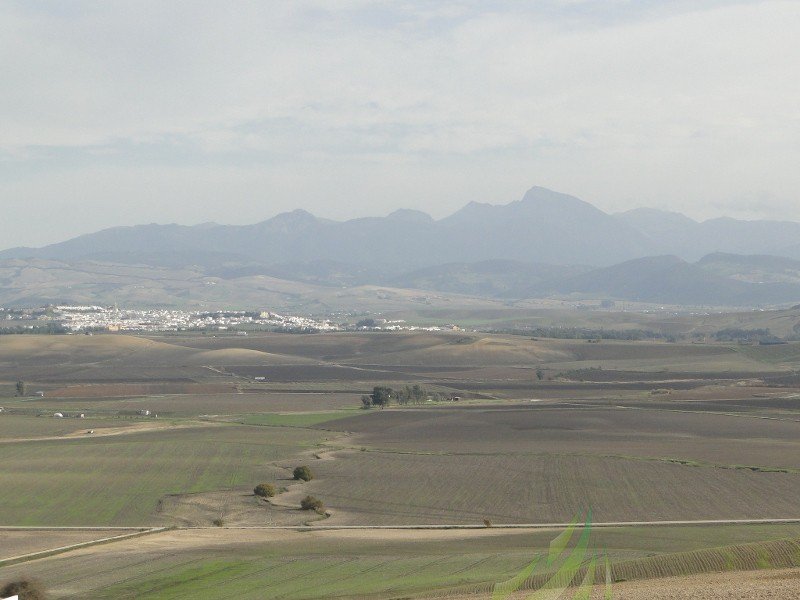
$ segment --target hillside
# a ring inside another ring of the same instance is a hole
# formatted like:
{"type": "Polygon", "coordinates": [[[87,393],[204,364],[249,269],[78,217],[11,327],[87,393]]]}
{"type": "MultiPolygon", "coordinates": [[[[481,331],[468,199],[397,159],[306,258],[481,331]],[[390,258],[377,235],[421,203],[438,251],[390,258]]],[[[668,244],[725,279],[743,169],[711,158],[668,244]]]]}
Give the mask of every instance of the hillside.
{"type": "Polygon", "coordinates": [[[725,217],[698,222],[679,213],[642,208],[615,215],[617,219],[643,233],[665,254],[674,254],[692,262],[708,254],[720,252],[738,254],[771,254],[799,258],[796,246],[800,233],[800,223],[773,221],[744,221],[725,217]]]}
{"type": "Polygon", "coordinates": [[[610,267],[597,269],[587,273],[543,283],[538,286],[539,293],[562,294],[581,294],[596,297],[606,296],[610,298],[632,301],[686,305],[726,305],[735,306],[788,303],[800,298],[800,286],[795,282],[780,282],[760,283],[743,280],[723,273],[722,269],[709,258],[705,263],[692,264],[674,256],[660,256],[633,260],[610,267]]]}

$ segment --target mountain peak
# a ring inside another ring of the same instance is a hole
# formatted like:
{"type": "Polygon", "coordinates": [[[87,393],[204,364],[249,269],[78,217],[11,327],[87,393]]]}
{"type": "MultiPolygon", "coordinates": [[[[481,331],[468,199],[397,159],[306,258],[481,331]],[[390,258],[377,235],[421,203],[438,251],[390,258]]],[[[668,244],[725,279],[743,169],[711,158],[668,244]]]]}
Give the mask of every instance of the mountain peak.
{"type": "Polygon", "coordinates": [[[422,223],[433,222],[433,218],[428,214],[419,210],[409,209],[398,209],[388,215],[387,219],[388,219],[410,223],[422,223]]]}
{"type": "Polygon", "coordinates": [[[592,205],[574,196],[558,192],[539,186],[534,186],[527,191],[519,202],[523,204],[540,206],[544,205],[555,206],[562,206],[566,205],[583,206],[594,208],[592,205]]]}
{"type": "Polygon", "coordinates": [[[271,224],[275,225],[279,224],[288,225],[299,225],[316,223],[319,219],[304,209],[294,209],[294,210],[278,214],[271,218],[263,222],[263,224],[271,224]]]}

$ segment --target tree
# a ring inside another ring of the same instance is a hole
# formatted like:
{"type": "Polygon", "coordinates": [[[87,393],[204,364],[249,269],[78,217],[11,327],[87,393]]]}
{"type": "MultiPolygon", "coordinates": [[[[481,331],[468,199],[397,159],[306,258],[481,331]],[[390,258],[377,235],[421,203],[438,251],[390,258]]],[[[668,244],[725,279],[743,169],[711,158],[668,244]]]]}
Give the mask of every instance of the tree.
{"type": "Polygon", "coordinates": [[[411,389],[411,394],[413,399],[415,403],[421,402],[427,395],[426,390],[419,385],[418,384],[414,384],[411,389]]]}
{"type": "Polygon", "coordinates": [[[302,510],[307,510],[305,511],[313,510],[318,513],[322,514],[324,511],[324,505],[322,501],[312,496],[309,495],[302,499],[300,505],[302,510]]]}
{"type": "Polygon", "coordinates": [[[270,498],[275,496],[277,491],[274,485],[267,483],[261,483],[256,486],[254,490],[254,495],[264,498],[270,498]]]}
{"type": "Polygon", "coordinates": [[[536,371],[536,375],[537,379],[541,381],[544,377],[544,371],[540,368],[539,367],[536,371]]]}
{"type": "Polygon", "coordinates": [[[372,400],[371,396],[367,395],[363,395],[361,398],[362,404],[362,408],[368,409],[371,408],[372,404],[372,400]]]}
{"type": "Polygon", "coordinates": [[[371,396],[373,405],[384,407],[388,405],[395,394],[394,390],[392,388],[383,386],[375,386],[371,396]]]}
{"type": "Polygon", "coordinates": [[[15,596],[19,596],[20,600],[46,600],[47,595],[44,589],[37,580],[25,580],[13,581],[3,586],[0,590],[0,597],[5,598],[15,596]]]}
{"type": "Polygon", "coordinates": [[[398,403],[404,405],[411,401],[412,395],[411,387],[407,385],[396,394],[398,403]]]}
{"type": "Polygon", "coordinates": [[[25,383],[25,382],[21,380],[17,382],[16,387],[16,391],[18,396],[26,396],[26,391],[27,387],[25,383]]]}
{"type": "Polygon", "coordinates": [[[298,481],[301,480],[307,482],[313,480],[313,475],[310,470],[308,466],[299,466],[294,469],[293,474],[293,478],[298,481]]]}

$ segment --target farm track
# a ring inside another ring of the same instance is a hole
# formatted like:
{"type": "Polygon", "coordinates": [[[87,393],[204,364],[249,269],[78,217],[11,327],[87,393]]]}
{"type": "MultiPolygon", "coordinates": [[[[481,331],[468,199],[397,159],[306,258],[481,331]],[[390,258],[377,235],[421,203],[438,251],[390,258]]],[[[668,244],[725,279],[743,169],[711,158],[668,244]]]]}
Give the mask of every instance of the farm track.
{"type": "Polygon", "coordinates": [[[0,444],[10,444],[49,441],[72,441],[117,436],[122,436],[182,429],[201,428],[223,424],[215,421],[209,420],[174,424],[167,423],[159,424],[148,424],[144,423],[117,427],[97,428],[91,435],[82,429],[67,435],[0,439],[0,444]]]}
{"type": "MultiPolygon", "coordinates": [[[[191,531],[228,530],[307,531],[338,530],[368,531],[373,530],[437,530],[444,531],[448,530],[527,529],[566,529],[572,523],[523,523],[499,524],[488,527],[483,524],[433,524],[389,525],[325,525],[316,523],[312,525],[305,525],[221,526],[180,526],[153,528],[148,526],[138,527],[112,527],[4,526],[0,526],[0,531],[75,531],[112,530],[129,531],[148,534],[176,530],[191,531]]],[[[741,519],[715,520],[677,520],[655,521],[624,521],[592,522],[592,528],[656,527],[663,526],[685,526],[766,525],[800,524],[800,517],[792,518],[741,519]]],[[[108,539],[125,539],[121,537],[108,539]]]]}

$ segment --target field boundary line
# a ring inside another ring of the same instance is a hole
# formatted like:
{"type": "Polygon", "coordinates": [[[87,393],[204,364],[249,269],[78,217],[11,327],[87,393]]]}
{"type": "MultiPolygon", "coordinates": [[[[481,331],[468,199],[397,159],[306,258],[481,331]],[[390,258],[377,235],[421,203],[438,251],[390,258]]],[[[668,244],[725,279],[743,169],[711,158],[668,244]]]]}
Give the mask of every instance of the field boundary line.
{"type": "Polygon", "coordinates": [[[76,531],[124,531],[137,532],[148,531],[154,529],[152,526],[0,526],[0,532],[5,531],[45,531],[50,530],[57,531],[61,530],[76,531]]]}
{"type": "MultiPolygon", "coordinates": [[[[312,531],[333,530],[473,530],[530,529],[563,529],[571,525],[570,523],[522,523],[520,524],[495,524],[489,527],[483,524],[454,524],[446,525],[442,524],[412,525],[326,525],[322,524],[300,525],[231,526],[215,527],[209,526],[179,527],[175,529],[184,530],[212,530],[217,529],[240,530],[312,531]]],[[[679,526],[751,525],[767,525],[800,524],[800,518],[776,518],[770,519],[696,520],[646,521],[594,522],[591,526],[601,528],[679,526]]]]}
{"type": "MultiPolygon", "coordinates": [[[[112,543],[128,539],[164,532],[172,529],[168,527],[161,527],[142,530],[130,533],[83,542],[66,546],[21,555],[4,559],[0,559],[0,568],[66,553],[74,550],[112,543]]],[[[94,530],[89,527],[89,531],[94,530]]],[[[24,528],[17,530],[24,530],[24,528]]],[[[2,528],[8,530],[8,528],[2,528]]]]}

